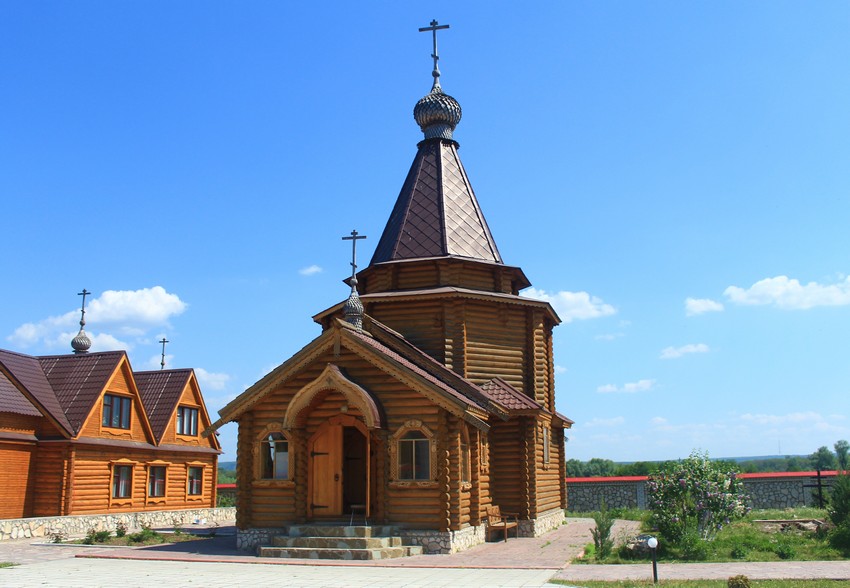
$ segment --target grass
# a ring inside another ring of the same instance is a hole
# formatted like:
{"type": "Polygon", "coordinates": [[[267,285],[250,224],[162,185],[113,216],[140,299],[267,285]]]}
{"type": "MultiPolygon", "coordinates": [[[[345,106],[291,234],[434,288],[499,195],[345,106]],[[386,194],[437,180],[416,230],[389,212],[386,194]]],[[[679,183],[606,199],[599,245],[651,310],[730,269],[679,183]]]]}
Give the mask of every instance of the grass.
{"type": "Polygon", "coordinates": [[[6,568],[15,566],[16,564],[12,562],[0,562],[0,568],[6,568]]]}
{"type": "MultiPolygon", "coordinates": [[[[662,540],[657,551],[658,561],[671,562],[696,561],[714,562],[751,561],[780,561],[784,560],[803,561],[834,560],[846,559],[840,552],[829,545],[825,538],[816,533],[803,531],[769,532],[762,530],[754,521],[762,519],[813,519],[826,520],[826,511],[814,508],[798,508],[800,509],[754,511],[741,520],[726,526],[713,541],[681,546],[671,546],[662,540]]],[[[586,557],[576,562],[614,564],[648,560],[649,555],[634,557],[629,551],[619,548],[626,538],[617,537],[615,542],[617,546],[611,556],[600,560],[595,559],[592,543],[586,547],[586,557]]],[[[648,528],[647,521],[643,518],[644,529],[648,528]]]]}
{"type": "Polygon", "coordinates": [[[109,531],[101,531],[97,532],[93,530],[84,538],[65,542],[71,544],[80,544],[114,546],[146,546],[167,543],[174,543],[210,539],[212,535],[201,536],[183,532],[178,532],[163,534],[148,528],[144,528],[140,531],[120,536],[112,536],[109,531]]]}
{"type": "MultiPolygon", "coordinates": [[[[648,523],[650,512],[648,511],[635,508],[612,508],[608,511],[613,515],[615,519],[639,521],[644,523],[648,523]]],[[[595,512],[581,512],[565,511],[566,517],[575,518],[592,518],[594,513],[595,512]]]]}
{"type": "MultiPolygon", "coordinates": [[[[632,580],[606,582],[600,581],[582,581],[578,584],[584,588],[650,588],[656,586],[663,588],[727,588],[727,580],[660,580],[658,584],[654,585],[651,580],[640,581],[632,580]]],[[[846,585],[846,581],[820,579],[822,580],[750,580],[750,587],[755,588],[838,588],[846,585]]],[[[550,583],[570,585],[575,586],[577,582],[554,579],[550,583]]]]}

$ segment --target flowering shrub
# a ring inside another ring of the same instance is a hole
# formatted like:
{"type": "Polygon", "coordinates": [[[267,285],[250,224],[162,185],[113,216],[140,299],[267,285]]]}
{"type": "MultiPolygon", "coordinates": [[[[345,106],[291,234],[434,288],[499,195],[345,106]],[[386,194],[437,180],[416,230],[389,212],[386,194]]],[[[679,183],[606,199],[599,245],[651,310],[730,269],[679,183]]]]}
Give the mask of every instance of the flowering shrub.
{"type": "Polygon", "coordinates": [[[688,535],[695,533],[700,539],[709,540],[727,523],[746,514],[749,510],[742,482],[733,471],[724,471],[724,466],[710,461],[707,454],[695,451],[686,459],[666,464],[648,479],[649,507],[652,513],[651,521],[663,536],[674,543],[678,543],[688,535]]]}

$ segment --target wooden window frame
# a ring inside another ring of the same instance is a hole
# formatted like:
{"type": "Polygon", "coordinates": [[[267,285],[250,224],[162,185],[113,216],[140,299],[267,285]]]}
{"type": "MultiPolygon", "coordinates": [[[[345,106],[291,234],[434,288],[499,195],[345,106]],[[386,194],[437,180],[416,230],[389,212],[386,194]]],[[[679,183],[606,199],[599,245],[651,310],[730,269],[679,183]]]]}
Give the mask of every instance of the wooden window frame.
{"type": "Polygon", "coordinates": [[[254,466],[252,485],[260,487],[294,487],[295,483],[293,476],[293,471],[295,460],[295,451],[296,447],[290,431],[286,430],[281,423],[276,422],[268,425],[258,434],[253,445],[252,451],[254,466]],[[276,433],[281,434],[288,444],[288,465],[286,478],[268,478],[264,477],[264,445],[267,441],[269,436],[276,433]]]}
{"type": "Polygon", "coordinates": [[[108,462],[109,470],[109,488],[108,492],[109,498],[109,507],[118,506],[125,506],[133,504],[133,492],[135,480],[135,467],[138,462],[126,459],[119,459],[108,462]],[[115,477],[119,468],[123,470],[125,468],[129,469],[130,476],[129,481],[129,495],[125,496],[115,496],[114,493],[116,488],[115,483],[115,477]]]}
{"type": "Polygon", "coordinates": [[[543,465],[545,470],[549,469],[551,462],[551,435],[549,423],[542,423],[542,434],[543,456],[543,465]]]}
{"type": "Polygon", "coordinates": [[[167,498],[168,494],[169,467],[172,463],[159,460],[148,462],[145,466],[147,470],[147,477],[145,486],[146,502],[153,503],[165,502],[167,498]],[[163,469],[163,493],[160,495],[156,495],[151,492],[152,475],[155,469],[163,469]]]}
{"type": "Polygon", "coordinates": [[[175,428],[177,435],[189,437],[197,437],[200,414],[199,407],[186,405],[180,405],[177,409],[175,428]],[[188,428],[186,418],[187,412],[190,417],[189,422],[188,428]]]}
{"type": "Polygon", "coordinates": [[[471,488],[472,469],[471,458],[471,449],[469,433],[467,426],[464,423],[461,428],[460,447],[460,475],[462,487],[465,489],[471,488]]]}
{"type": "Polygon", "coordinates": [[[129,430],[132,424],[132,409],[133,399],[129,396],[112,393],[104,394],[102,402],[102,414],[101,423],[102,427],[114,429],[129,430]],[[118,410],[119,424],[116,426],[112,424],[116,413],[115,406],[115,401],[118,401],[118,410]],[[126,416],[126,426],[123,425],[126,416]],[[109,411],[108,417],[107,410],[109,411]]]}
{"type": "Polygon", "coordinates": [[[186,500],[202,500],[204,497],[204,481],[206,470],[208,464],[201,462],[190,462],[186,464],[186,479],[185,492],[186,500]],[[198,493],[192,493],[192,481],[191,474],[194,469],[200,470],[200,477],[199,481],[200,485],[198,493]]]}
{"type": "Polygon", "coordinates": [[[436,443],[434,434],[425,424],[418,420],[409,420],[400,427],[390,439],[390,469],[391,487],[437,487],[436,472],[437,466],[436,443]],[[401,443],[405,435],[414,431],[422,433],[425,437],[428,443],[429,467],[429,479],[404,479],[400,478],[401,443]]]}

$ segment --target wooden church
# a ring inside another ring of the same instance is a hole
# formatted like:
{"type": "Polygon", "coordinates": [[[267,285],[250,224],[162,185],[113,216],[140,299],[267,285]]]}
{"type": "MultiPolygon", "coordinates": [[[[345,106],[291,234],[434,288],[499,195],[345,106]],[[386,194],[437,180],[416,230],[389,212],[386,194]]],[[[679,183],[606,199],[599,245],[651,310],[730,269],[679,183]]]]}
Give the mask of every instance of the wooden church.
{"type": "Polygon", "coordinates": [[[239,546],[246,549],[265,544],[294,525],[336,522],[391,526],[409,544],[422,544],[427,552],[454,552],[485,541],[494,508],[518,514],[517,534],[533,537],[561,525],[566,505],[564,432],[573,422],[555,410],[552,330],[561,321],[548,303],[518,295],[531,284],[520,268],[504,264],[461,162],[453,132],[462,115],[459,103],[441,90],[435,41],[433,87],[414,107],[414,118],[425,134],[369,265],[357,274],[354,260],[349,299],[314,316],[322,334],[223,408],[209,433],[228,422],[238,422],[237,525],[239,546]]]}

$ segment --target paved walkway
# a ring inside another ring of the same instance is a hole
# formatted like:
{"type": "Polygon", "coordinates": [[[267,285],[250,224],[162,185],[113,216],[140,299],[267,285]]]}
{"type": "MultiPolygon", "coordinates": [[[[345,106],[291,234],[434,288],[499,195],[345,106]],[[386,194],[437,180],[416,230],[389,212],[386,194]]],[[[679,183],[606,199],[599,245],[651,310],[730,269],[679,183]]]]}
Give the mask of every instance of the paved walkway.
{"type": "MultiPolygon", "coordinates": [[[[577,585],[588,580],[651,579],[651,565],[569,565],[571,561],[590,540],[591,519],[569,519],[569,523],[542,537],[511,539],[507,542],[488,543],[454,555],[420,556],[372,562],[350,562],[261,558],[236,550],[232,527],[222,527],[214,539],[143,548],[118,548],[37,544],[30,540],[0,542],[0,561],[11,561],[20,565],[0,569],[0,586],[121,586],[125,588],[140,587],[221,586],[286,584],[287,588],[326,586],[393,586],[544,587],[552,577],[577,585]]],[[[744,574],[753,579],[790,578],[825,578],[850,580],[850,561],[698,564],[659,564],[659,579],[725,579],[733,575],[744,574]]],[[[618,520],[613,532],[614,537],[635,532],[637,523],[618,520]]]]}

